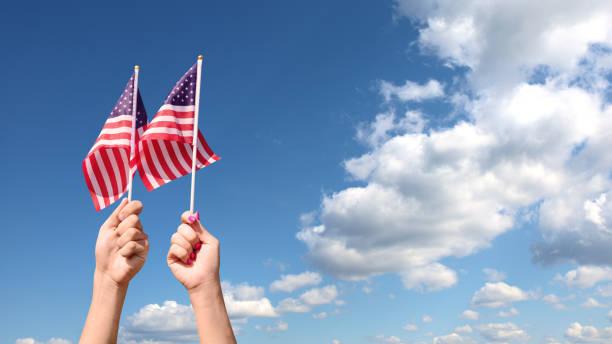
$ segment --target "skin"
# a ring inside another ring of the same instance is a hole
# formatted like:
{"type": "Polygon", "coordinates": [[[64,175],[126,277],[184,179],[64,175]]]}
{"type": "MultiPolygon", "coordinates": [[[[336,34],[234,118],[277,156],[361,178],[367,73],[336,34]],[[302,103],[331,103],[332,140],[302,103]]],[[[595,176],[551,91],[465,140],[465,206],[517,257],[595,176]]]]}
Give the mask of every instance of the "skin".
{"type": "Polygon", "coordinates": [[[79,343],[87,344],[108,343],[116,343],[119,323],[122,308],[130,280],[137,274],[145,263],[149,247],[148,235],[144,233],[138,216],[142,210],[142,203],[138,201],[129,202],[124,198],[119,205],[100,228],[95,250],[96,266],[94,274],[93,293],[89,311],[79,343]]]}
{"type": "Polygon", "coordinates": [[[195,314],[200,343],[228,344],[237,343],[227,314],[224,302],[219,275],[220,260],[219,255],[219,241],[213,236],[201,225],[200,221],[188,212],[184,212],[181,217],[181,224],[171,238],[171,246],[168,253],[167,260],[169,267],[178,281],[182,283],[188,291],[195,314]]]}

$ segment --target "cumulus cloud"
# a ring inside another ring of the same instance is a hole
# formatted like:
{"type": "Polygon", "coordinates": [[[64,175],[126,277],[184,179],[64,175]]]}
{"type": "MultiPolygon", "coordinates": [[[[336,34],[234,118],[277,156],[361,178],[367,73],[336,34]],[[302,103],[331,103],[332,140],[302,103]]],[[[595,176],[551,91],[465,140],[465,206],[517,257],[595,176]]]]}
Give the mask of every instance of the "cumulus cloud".
{"type": "Polygon", "coordinates": [[[433,342],[433,344],[456,344],[471,343],[474,341],[468,340],[470,341],[463,340],[465,339],[456,333],[452,333],[445,336],[434,337],[433,342]]]}
{"type": "Polygon", "coordinates": [[[314,314],[312,315],[313,319],[323,319],[328,317],[328,316],[327,312],[320,312],[322,313],[314,314]]]}
{"type": "Polygon", "coordinates": [[[265,298],[263,287],[251,286],[245,283],[237,285],[232,285],[231,283],[224,281],[222,285],[224,300],[230,318],[266,317],[277,317],[278,313],[274,309],[269,299],[265,298]]]}
{"type": "Polygon", "coordinates": [[[507,311],[501,311],[496,314],[496,316],[501,317],[509,317],[514,316],[520,314],[520,312],[515,308],[511,308],[507,311]]]}
{"type": "Polygon", "coordinates": [[[471,302],[474,307],[479,307],[498,308],[507,306],[515,302],[529,299],[528,298],[528,294],[517,287],[509,285],[503,282],[493,283],[487,282],[482,288],[475,292],[471,302]]]}
{"type": "Polygon", "coordinates": [[[300,313],[309,312],[314,307],[319,305],[328,304],[334,301],[339,294],[335,285],[329,285],[321,288],[313,288],[300,295],[299,299],[291,298],[287,298],[280,301],[275,310],[281,313],[292,312],[296,312],[300,313]]]}
{"type": "Polygon", "coordinates": [[[470,325],[467,325],[466,323],[466,325],[455,328],[454,332],[465,333],[472,333],[473,331],[473,330],[470,325]]]}
{"type": "Polygon", "coordinates": [[[481,271],[486,275],[486,279],[490,282],[496,282],[503,281],[507,276],[504,272],[496,270],[496,269],[489,268],[485,268],[481,271]]]}
{"type": "Polygon", "coordinates": [[[506,342],[522,340],[527,340],[529,337],[526,332],[519,327],[513,323],[510,322],[506,323],[494,323],[484,324],[476,326],[476,328],[479,332],[481,336],[488,340],[492,342],[506,342]]]}
{"type": "Polygon", "coordinates": [[[471,310],[467,309],[469,310],[466,310],[459,315],[459,318],[463,319],[472,320],[478,320],[479,318],[479,314],[477,311],[471,310]]]}
{"type": "Polygon", "coordinates": [[[612,339],[612,327],[608,327],[600,330],[593,326],[587,325],[583,325],[578,322],[572,322],[569,326],[565,333],[565,337],[572,343],[609,343],[612,339]]]}
{"type": "Polygon", "coordinates": [[[581,304],[580,306],[586,308],[604,308],[607,306],[602,304],[594,298],[593,297],[589,297],[586,301],[581,304]]]}
{"type": "Polygon", "coordinates": [[[423,323],[430,323],[434,321],[434,318],[430,317],[432,316],[427,315],[423,315],[422,319],[421,319],[423,323]]]}
{"type": "Polygon", "coordinates": [[[375,336],[375,340],[380,343],[402,344],[404,344],[408,343],[404,341],[398,337],[394,336],[390,336],[386,337],[386,336],[382,334],[375,336]]]}
{"type": "Polygon", "coordinates": [[[444,87],[436,80],[429,80],[428,82],[422,85],[411,81],[406,81],[404,85],[396,86],[389,82],[385,81],[380,81],[380,92],[381,94],[387,102],[394,98],[396,98],[402,101],[422,101],[428,99],[437,98],[444,95],[444,87]]]}
{"type": "Polygon", "coordinates": [[[554,306],[557,309],[566,309],[566,306],[560,301],[562,301],[559,297],[554,294],[548,294],[543,297],[542,296],[542,301],[549,304],[554,306]]]}
{"type": "Polygon", "coordinates": [[[419,330],[419,327],[417,325],[413,324],[407,324],[401,328],[405,329],[403,330],[410,331],[415,331],[419,330]]]}
{"type": "Polygon", "coordinates": [[[45,342],[36,341],[34,338],[20,338],[15,341],[15,344],[72,344],[72,342],[68,340],[60,338],[52,338],[45,342]]]}
{"type": "MultiPolygon", "coordinates": [[[[308,248],[306,259],[317,269],[344,280],[362,280],[385,273],[396,273],[403,278],[405,288],[425,291],[442,289],[453,285],[456,278],[449,268],[438,264],[446,257],[464,257],[490,245],[492,240],[524,221],[519,215],[526,211],[531,212],[542,238],[532,248],[534,262],[545,265],[567,262],[583,265],[611,266],[612,224],[611,180],[612,158],[607,152],[612,144],[612,112],[602,91],[609,87],[605,76],[612,65],[602,62],[611,55],[604,47],[612,46],[612,3],[606,1],[582,2],[476,1],[461,2],[442,0],[426,5],[412,1],[396,0],[396,18],[406,16],[420,23],[418,44],[426,54],[433,54],[460,73],[466,69],[465,89],[458,89],[457,99],[465,99],[458,105],[467,118],[446,127],[422,126],[422,114],[411,112],[410,120],[391,111],[375,121],[360,135],[371,142],[366,153],[344,161],[345,172],[358,184],[324,195],[313,223],[302,227],[297,236],[308,248]]],[[[388,90],[388,97],[398,97],[388,90]]]]}
{"type": "Polygon", "coordinates": [[[256,325],[255,328],[256,330],[268,332],[280,332],[287,331],[289,327],[287,322],[280,321],[273,326],[265,326],[256,325]]]}
{"type": "Polygon", "coordinates": [[[271,283],[270,288],[270,292],[278,292],[276,291],[290,292],[308,286],[321,284],[322,279],[319,273],[307,271],[300,274],[294,274],[282,275],[280,280],[277,280],[271,283]]]}
{"type": "Polygon", "coordinates": [[[119,342],[124,343],[143,341],[168,342],[192,342],[198,340],[197,330],[193,310],[190,305],[181,305],[174,301],[165,301],[162,305],[154,304],[146,305],[137,312],[127,318],[119,332],[119,342]]]}
{"type": "Polygon", "coordinates": [[[558,274],[555,279],[563,282],[568,288],[589,288],[600,282],[612,280],[612,268],[608,267],[588,266],[579,266],[577,269],[571,270],[564,275],[558,274]]]}

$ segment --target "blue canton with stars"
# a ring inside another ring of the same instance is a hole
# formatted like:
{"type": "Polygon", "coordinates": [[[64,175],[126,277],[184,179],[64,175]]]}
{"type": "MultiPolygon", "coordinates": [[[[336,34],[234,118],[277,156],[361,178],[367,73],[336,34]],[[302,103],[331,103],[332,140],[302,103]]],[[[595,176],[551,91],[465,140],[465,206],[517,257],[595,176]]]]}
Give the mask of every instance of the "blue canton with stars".
{"type": "Polygon", "coordinates": [[[197,71],[197,64],[194,64],[175,85],[163,104],[167,104],[181,106],[195,105],[195,98],[197,71]]]}
{"type": "MultiPolygon", "coordinates": [[[[109,118],[118,117],[116,116],[126,115],[130,116],[132,113],[133,93],[135,72],[129,80],[124,90],[112,111],[109,118]]],[[[139,90],[137,96],[136,119],[136,128],[140,128],[147,123],[147,116],[145,108],[139,90]]]]}

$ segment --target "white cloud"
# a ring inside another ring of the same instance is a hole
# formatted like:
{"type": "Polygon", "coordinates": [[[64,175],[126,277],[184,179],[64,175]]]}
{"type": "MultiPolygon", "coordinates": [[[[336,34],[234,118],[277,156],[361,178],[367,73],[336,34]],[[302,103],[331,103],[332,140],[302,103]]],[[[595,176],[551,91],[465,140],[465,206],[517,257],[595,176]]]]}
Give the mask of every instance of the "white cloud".
{"type": "Polygon", "coordinates": [[[338,299],[336,300],[334,300],[334,304],[337,306],[342,306],[346,305],[346,301],[338,299]]]}
{"type": "Polygon", "coordinates": [[[362,289],[363,292],[367,294],[368,294],[372,293],[373,289],[371,287],[367,286],[363,286],[362,289]]]}
{"type": "Polygon", "coordinates": [[[568,328],[565,333],[565,337],[572,343],[609,343],[612,339],[612,327],[608,327],[600,330],[593,326],[587,325],[583,325],[577,322],[572,322],[568,328]]]}
{"type": "Polygon", "coordinates": [[[475,292],[471,302],[474,307],[481,307],[496,308],[508,306],[514,302],[520,301],[528,299],[528,294],[517,287],[509,285],[503,282],[492,283],[487,282],[482,288],[475,292]]]}
{"type": "Polygon", "coordinates": [[[386,337],[385,335],[381,334],[379,336],[378,334],[375,338],[378,342],[396,344],[405,344],[408,343],[404,341],[399,338],[400,337],[392,336],[386,337]]]}
{"type": "Polygon", "coordinates": [[[521,340],[526,340],[530,337],[523,330],[514,323],[509,322],[507,323],[494,323],[484,324],[476,326],[476,328],[483,337],[488,340],[492,342],[505,342],[521,340]]]}
{"type": "Polygon", "coordinates": [[[470,309],[466,310],[459,315],[460,318],[470,320],[478,320],[479,318],[479,313],[473,310],[468,310],[470,309]]]}
{"type": "Polygon", "coordinates": [[[278,292],[276,291],[290,292],[308,286],[321,284],[322,279],[319,273],[307,271],[300,274],[289,275],[282,275],[280,280],[277,280],[271,283],[270,288],[270,292],[278,292]]]}
{"type": "Polygon", "coordinates": [[[328,316],[327,312],[320,312],[322,313],[314,314],[312,315],[313,319],[323,319],[328,317],[328,316]]]}
{"type": "Polygon", "coordinates": [[[607,316],[608,320],[612,322],[612,309],[611,311],[607,313],[607,316]]]}
{"type": "Polygon", "coordinates": [[[430,323],[434,321],[434,318],[430,317],[432,316],[427,315],[423,315],[422,319],[421,319],[423,323],[430,323]]]}
{"type": "Polygon", "coordinates": [[[612,284],[608,284],[608,285],[598,287],[597,290],[599,295],[603,297],[612,297],[612,284]]]}
{"type": "Polygon", "coordinates": [[[413,324],[407,324],[401,328],[405,329],[403,330],[410,331],[415,331],[419,330],[419,327],[417,325],[413,324]]]}
{"type": "Polygon", "coordinates": [[[335,285],[329,285],[321,288],[313,288],[303,293],[298,299],[292,298],[287,298],[280,301],[275,310],[280,313],[293,312],[303,313],[304,312],[308,312],[314,307],[319,305],[328,304],[338,297],[338,292],[335,285]]]}
{"type": "Polygon", "coordinates": [[[452,66],[465,66],[471,69],[470,78],[477,88],[512,85],[524,78],[530,70],[538,66],[545,65],[558,73],[570,73],[593,42],[609,42],[612,36],[612,4],[607,1],[592,1],[588,3],[569,1],[546,1],[530,2],[525,0],[508,2],[503,0],[487,1],[465,1],[460,4],[451,0],[439,0],[426,5],[416,5],[414,1],[404,0],[396,0],[397,15],[410,17],[421,22],[424,26],[420,29],[418,41],[422,49],[435,54],[452,66]]]}
{"type": "Polygon", "coordinates": [[[256,330],[268,332],[278,332],[287,331],[289,327],[287,322],[280,321],[274,326],[265,326],[256,325],[255,328],[256,330]]]}
{"type": "MultiPolygon", "coordinates": [[[[566,309],[566,306],[561,302],[564,300],[562,300],[554,294],[549,294],[542,297],[542,301],[548,304],[552,305],[557,309],[561,310],[566,309]]],[[[568,299],[570,298],[566,298],[564,299],[568,299]]]]}
{"type": "Polygon", "coordinates": [[[59,338],[52,338],[45,342],[39,342],[32,338],[20,338],[15,341],[15,344],[72,344],[72,342],[68,340],[59,338]]]}
{"type": "MultiPolygon", "coordinates": [[[[448,257],[464,257],[490,245],[493,239],[520,224],[522,211],[530,211],[543,239],[532,248],[535,262],[546,265],[565,261],[582,265],[612,265],[612,230],[608,227],[612,222],[611,182],[612,158],[607,152],[612,144],[612,111],[601,91],[609,85],[603,76],[610,70],[609,53],[593,44],[611,47],[612,5],[609,1],[580,2],[478,1],[461,2],[443,0],[427,5],[397,0],[396,17],[408,16],[420,23],[419,44],[425,53],[433,53],[452,66],[468,67],[465,82],[450,99],[462,99],[455,110],[465,112],[466,120],[440,127],[406,128],[390,115],[373,124],[363,137],[371,138],[368,152],[345,161],[346,172],[359,184],[325,195],[313,224],[303,226],[297,236],[308,248],[307,260],[319,270],[344,280],[362,280],[381,274],[396,273],[403,277],[422,271],[448,257]],[[544,74],[536,84],[530,81],[537,73],[544,74]]],[[[408,279],[407,287],[419,286],[427,291],[427,283],[442,270],[438,269],[435,273],[425,274],[423,283],[408,279]]],[[[452,285],[447,277],[439,289],[452,285]]]]}
{"type": "Polygon", "coordinates": [[[271,304],[269,299],[264,297],[264,292],[263,287],[251,286],[245,283],[233,286],[230,282],[223,281],[222,286],[226,308],[231,319],[232,318],[265,317],[277,317],[278,315],[271,304]]]}
{"type": "Polygon", "coordinates": [[[585,302],[580,305],[581,307],[588,308],[605,308],[606,306],[602,304],[598,301],[592,297],[589,297],[585,302]]]}
{"type": "Polygon", "coordinates": [[[612,280],[612,268],[608,267],[588,266],[579,266],[578,268],[567,272],[564,276],[557,275],[554,280],[559,280],[565,283],[568,288],[589,288],[600,282],[612,280]]]}
{"type": "Polygon", "coordinates": [[[149,341],[160,342],[192,342],[198,340],[195,318],[191,305],[181,305],[174,301],[165,301],[161,306],[157,304],[150,304],[145,306],[133,315],[127,317],[119,331],[119,342],[124,343],[149,341]]]}
{"type": "Polygon", "coordinates": [[[486,279],[490,282],[496,282],[503,281],[508,276],[503,272],[499,271],[495,269],[489,268],[485,268],[481,271],[486,275],[486,279]]]}
{"type": "Polygon", "coordinates": [[[335,285],[330,285],[325,287],[319,288],[314,288],[304,293],[300,296],[300,300],[308,305],[313,306],[331,303],[338,295],[338,293],[335,285]]]}
{"type": "Polygon", "coordinates": [[[443,336],[434,337],[432,343],[435,344],[458,344],[477,343],[470,338],[464,337],[463,337],[456,333],[453,333],[443,336]]]}
{"type": "Polygon", "coordinates": [[[511,308],[507,311],[501,311],[496,314],[499,317],[509,317],[514,316],[520,314],[518,310],[515,308],[511,308]]]}
{"type": "Polygon", "coordinates": [[[385,81],[380,81],[380,92],[388,103],[393,97],[405,102],[410,101],[422,101],[428,99],[436,98],[444,96],[444,87],[436,80],[429,80],[426,84],[420,85],[417,83],[407,80],[403,86],[396,86],[389,82],[385,81]]]}
{"type": "Polygon", "coordinates": [[[473,331],[473,330],[470,325],[467,325],[466,323],[466,325],[455,328],[454,332],[465,333],[472,333],[473,331]]]}
{"type": "Polygon", "coordinates": [[[421,292],[426,291],[436,291],[450,287],[457,283],[457,276],[456,272],[439,263],[433,263],[426,266],[416,267],[408,270],[408,271],[401,273],[403,284],[406,289],[413,289],[421,292]]]}

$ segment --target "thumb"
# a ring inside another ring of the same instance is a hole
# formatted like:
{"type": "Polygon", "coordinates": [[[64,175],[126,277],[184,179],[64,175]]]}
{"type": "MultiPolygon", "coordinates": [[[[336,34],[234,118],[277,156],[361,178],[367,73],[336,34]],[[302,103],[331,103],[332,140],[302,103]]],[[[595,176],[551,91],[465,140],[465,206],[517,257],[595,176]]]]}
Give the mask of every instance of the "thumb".
{"type": "Polygon", "coordinates": [[[127,198],[123,198],[120,203],[110,215],[102,226],[102,228],[110,228],[117,227],[120,223],[119,214],[124,207],[125,207],[128,202],[127,198]]]}

